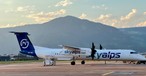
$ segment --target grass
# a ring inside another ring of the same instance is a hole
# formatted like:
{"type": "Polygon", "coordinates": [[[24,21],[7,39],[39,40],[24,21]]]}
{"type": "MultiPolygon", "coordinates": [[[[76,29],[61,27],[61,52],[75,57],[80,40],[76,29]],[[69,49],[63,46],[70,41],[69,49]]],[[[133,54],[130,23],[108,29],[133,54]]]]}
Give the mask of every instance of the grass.
{"type": "Polygon", "coordinates": [[[39,62],[43,62],[43,60],[22,60],[24,61],[20,60],[22,61],[0,61],[0,64],[14,64],[27,63],[39,62]]]}
{"type": "MultiPolygon", "coordinates": [[[[29,63],[41,62],[45,61],[42,59],[38,59],[40,60],[21,60],[17,61],[19,60],[15,61],[0,61],[0,65],[3,64],[16,64],[29,63]]],[[[57,60],[57,62],[64,63],[65,62],[69,63],[73,60],[57,60]]],[[[84,60],[87,62],[94,61],[92,60],[84,60]]],[[[81,62],[83,60],[76,60],[76,62],[81,62]]],[[[95,61],[96,61],[96,60],[95,59],[95,61]]]]}

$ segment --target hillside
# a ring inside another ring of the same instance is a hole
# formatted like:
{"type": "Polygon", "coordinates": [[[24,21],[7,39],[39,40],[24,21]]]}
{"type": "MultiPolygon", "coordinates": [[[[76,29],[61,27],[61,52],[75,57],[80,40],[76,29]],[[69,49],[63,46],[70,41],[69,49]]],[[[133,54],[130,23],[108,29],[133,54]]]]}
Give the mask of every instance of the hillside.
{"type": "Polygon", "coordinates": [[[57,47],[62,44],[64,45],[68,45],[82,47],[91,47],[91,43],[94,42],[96,46],[96,48],[99,48],[99,44],[102,44],[104,48],[116,49],[120,49],[124,48],[125,49],[134,49],[139,51],[140,52],[146,49],[145,47],[142,47],[134,41],[133,42],[133,37],[129,36],[127,33],[120,30],[116,28],[99,23],[92,22],[87,20],[81,19],[75,17],[69,16],[65,16],[67,17],[63,17],[57,18],[51,21],[42,24],[38,24],[28,25],[19,27],[0,29],[1,38],[0,36],[0,47],[1,45],[0,52],[1,54],[8,53],[18,53],[19,49],[18,43],[15,36],[14,35],[9,33],[9,31],[25,31],[30,33],[32,35],[30,36],[29,36],[31,40],[34,44],[35,45],[52,48],[57,47]]]}
{"type": "Polygon", "coordinates": [[[134,27],[132,28],[127,28],[121,29],[121,30],[129,35],[133,40],[133,42],[137,43],[139,47],[143,48],[145,49],[143,49],[145,53],[146,51],[145,52],[146,49],[146,27],[134,27]]]}

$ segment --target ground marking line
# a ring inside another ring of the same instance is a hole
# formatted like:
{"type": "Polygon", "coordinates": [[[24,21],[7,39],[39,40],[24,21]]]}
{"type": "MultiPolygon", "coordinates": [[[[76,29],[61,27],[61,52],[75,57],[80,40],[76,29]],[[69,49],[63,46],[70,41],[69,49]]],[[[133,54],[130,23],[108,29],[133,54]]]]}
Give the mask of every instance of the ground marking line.
{"type": "Polygon", "coordinates": [[[105,76],[110,74],[114,72],[115,71],[110,71],[112,72],[108,72],[101,75],[104,76],[105,76]]]}

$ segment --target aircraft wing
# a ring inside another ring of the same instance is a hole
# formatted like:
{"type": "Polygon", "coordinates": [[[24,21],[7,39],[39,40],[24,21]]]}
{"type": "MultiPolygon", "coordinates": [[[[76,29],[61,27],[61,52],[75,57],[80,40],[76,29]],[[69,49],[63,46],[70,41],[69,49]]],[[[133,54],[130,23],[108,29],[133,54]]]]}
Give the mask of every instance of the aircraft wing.
{"type": "Polygon", "coordinates": [[[69,51],[73,54],[80,54],[81,50],[82,49],[70,46],[62,45],[63,48],[69,51]]]}
{"type": "Polygon", "coordinates": [[[64,54],[65,55],[67,55],[72,56],[70,55],[75,56],[87,56],[91,55],[87,53],[86,50],[85,50],[81,48],[74,47],[72,46],[62,45],[60,46],[64,48],[62,49],[65,49],[69,52],[64,54]]]}

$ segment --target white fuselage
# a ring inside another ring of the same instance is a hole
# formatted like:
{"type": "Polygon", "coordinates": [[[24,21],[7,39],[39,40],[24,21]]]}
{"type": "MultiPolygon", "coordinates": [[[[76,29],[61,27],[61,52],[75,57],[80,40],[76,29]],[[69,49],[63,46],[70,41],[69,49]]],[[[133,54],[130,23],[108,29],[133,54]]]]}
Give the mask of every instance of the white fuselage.
{"type": "Polygon", "coordinates": [[[65,55],[65,51],[67,50],[61,49],[56,49],[41,47],[35,46],[35,51],[36,55],[40,58],[46,59],[49,58],[57,58],[57,60],[70,60],[74,57],[71,55],[65,55]]]}
{"type": "MultiPolygon", "coordinates": [[[[111,60],[109,61],[115,60],[119,61],[128,60],[133,61],[131,60],[136,61],[144,61],[142,60],[146,61],[146,60],[145,56],[142,55],[133,50],[119,49],[107,49],[99,50],[101,49],[96,49],[96,52],[94,56],[96,57],[93,59],[100,60],[111,60]]],[[[80,49],[86,51],[86,55],[88,56],[91,55],[91,49],[89,48],[82,48],[80,49]]]]}
{"type": "Polygon", "coordinates": [[[140,61],[138,60],[142,61],[140,60],[146,60],[146,59],[143,55],[139,54],[133,50],[124,50],[120,49],[114,50],[109,50],[103,49],[105,50],[95,50],[97,51],[95,55],[96,59],[101,60],[129,60],[140,61]]]}
{"type": "MultiPolygon", "coordinates": [[[[113,50],[108,50],[104,49],[102,50],[96,49],[95,59],[100,60],[118,60],[116,61],[130,60],[137,61],[142,60],[146,60],[146,59],[143,55],[139,54],[133,50],[121,50],[123,49],[119,50],[121,49],[113,50]]],[[[35,46],[35,52],[38,57],[46,59],[47,58],[57,58],[57,60],[70,60],[74,57],[73,56],[68,50],[64,49],[53,49],[41,47],[35,46]]],[[[81,52],[80,54],[85,56],[88,57],[91,55],[91,49],[89,48],[81,48],[81,52]]]]}

